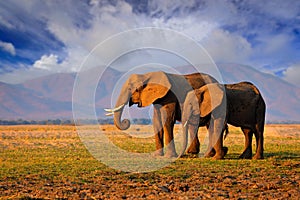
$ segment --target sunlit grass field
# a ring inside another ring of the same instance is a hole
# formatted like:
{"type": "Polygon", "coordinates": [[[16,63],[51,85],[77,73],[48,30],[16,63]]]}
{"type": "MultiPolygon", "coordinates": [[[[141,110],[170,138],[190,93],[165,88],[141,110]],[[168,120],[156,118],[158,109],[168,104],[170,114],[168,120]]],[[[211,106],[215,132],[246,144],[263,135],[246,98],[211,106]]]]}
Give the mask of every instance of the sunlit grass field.
{"type": "MultiPolygon", "coordinates": [[[[210,198],[219,199],[300,199],[300,125],[265,125],[265,160],[239,160],[238,156],[242,153],[244,145],[244,136],[238,128],[230,127],[230,132],[223,144],[230,149],[224,160],[216,161],[190,155],[185,156],[160,169],[145,173],[130,173],[110,168],[99,161],[87,150],[88,145],[78,136],[76,126],[38,126],[28,125],[24,126],[0,126],[0,199],[14,198],[31,199],[35,198],[46,199],[135,199],[143,198],[152,199],[180,199],[191,198],[206,199],[210,198]]],[[[155,150],[155,145],[152,126],[132,125],[129,131],[123,132],[119,131],[112,125],[99,126],[80,126],[80,130],[86,130],[90,132],[94,130],[99,130],[116,146],[127,151],[137,153],[147,153],[155,150]]],[[[200,127],[199,134],[201,144],[205,144],[206,130],[200,127]]],[[[175,125],[176,142],[181,135],[181,125],[175,125]]],[[[255,141],[253,137],[253,148],[255,153],[255,141]]],[[[202,145],[201,153],[206,145],[202,145]]]]}

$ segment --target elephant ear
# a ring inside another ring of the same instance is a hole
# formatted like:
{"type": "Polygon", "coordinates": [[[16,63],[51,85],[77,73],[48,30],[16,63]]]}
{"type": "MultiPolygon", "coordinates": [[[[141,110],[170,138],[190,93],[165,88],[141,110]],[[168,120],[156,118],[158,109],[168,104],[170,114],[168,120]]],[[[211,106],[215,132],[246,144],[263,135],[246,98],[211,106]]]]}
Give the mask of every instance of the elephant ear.
{"type": "Polygon", "coordinates": [[[148,106],[154,102],[158,99],[164,97],[168,92],[171,88],[171,84],[166,73],[165,73],[161,71],[157,72],[151,72],[144,75],[147,77],[143,90],[142,90],[140,99],[143,107],[148,106]]]}
{"type": "Polygon", "coordinates": [[[207,84],[199,89],[199,92],[201,96],[202,101],[200,104],[200,116],[203,117],[207,116],[209,114],[217,107],[223,102],[224,96],[224,91],[223,87],[219,84],[207,84]]]}

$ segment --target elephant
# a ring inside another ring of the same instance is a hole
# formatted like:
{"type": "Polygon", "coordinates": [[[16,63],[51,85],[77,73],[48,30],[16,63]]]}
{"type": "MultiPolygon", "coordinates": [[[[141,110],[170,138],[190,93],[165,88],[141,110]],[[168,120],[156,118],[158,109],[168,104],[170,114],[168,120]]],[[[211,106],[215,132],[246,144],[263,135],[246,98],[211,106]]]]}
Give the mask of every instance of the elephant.
{"type": "Polygon", "coordinates": [[[106,109],[109,115],[114,114],[114,123],[117,128],[124,131],[130,127],[130,120],[126,119],[121,120],[122,113],[125,105],[131,106],[135,104],[139,107],[145,107],[153,104],[153,127],[155,135],[156,150],[154,154],[158,156],[164,156],[169,158],[178,156],[176,152],[173,137],[173,130],[176,120],[181,121],[181,107],[188,92],[201,87],[206,84],[217,83],[216,79],[209,75],[204,73],[196,73],[185,75],[172,74],[161,71],[156,71],[143,74],[132,74],[123,85],[115,105],[114,109],[106,109]],[[164,153],[164,139],[166,148],[164,153]]]}
{"type": "MultiPolygon", "coordinates": [[[[240,158],[251,159],[252,155],[252,138],[254,133],[256,140],[256,153],[252,159],[263,159],[264,128],[266,107],[264,100],[260,92],[256,86],[249,82],[239,82],[241,83],[229,84],[220,84],[218,83],[208,84],[187,94],[183,107],[182,115],[183,129],[183,149],[182,154],[185,150],[187,145],[188,130],[191,125],[194,129],[198,129],[201,126],[209,126],[208,130],[209,134],[209,143],[207,152],[205,153],[205,157],[213,157],[215,159],[222,159],[228,151],[223,146],[223,133],[227,127],[227,123],[237,127],[240,127],[244,134],[245,138],[245,147],[243,152],[240,156],[240,158]]],[[[199,139],[198,141],[197,130],[193,132],[197,134],[193,138],[190,148],[199,149],[199,139]]]]}

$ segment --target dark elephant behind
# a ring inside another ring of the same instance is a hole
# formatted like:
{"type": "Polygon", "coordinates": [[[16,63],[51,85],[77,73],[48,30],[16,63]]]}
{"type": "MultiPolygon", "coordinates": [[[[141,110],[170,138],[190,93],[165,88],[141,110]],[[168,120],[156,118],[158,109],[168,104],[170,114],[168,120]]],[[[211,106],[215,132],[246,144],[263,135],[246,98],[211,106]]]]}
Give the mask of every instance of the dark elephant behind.
{"type": "Polygon", "coordinates": [[[249,82],[241,82],[236,84],[225,84],[227,100],[228,117],[227,120],[228,123],[234,126],[241,127],[242,130],[245,136],[245,148],[243,153],[239,158],[252,158],[252,140],[253,134],[255,134],[256,142],[256,153],[254,159],[263,159],[264,130],[266,107],[266,105],[261,93],[255,85],[249,82]]]}
{"type": "MultiPolygon", "coordinates": [[[[227,84],[223,85],[219,84],[209,84],[188,93],[183,107],[182,120],[185,125],[183,129],[184,137],[184,149],[186,149],[188,128],[198,129],[199,126],[210,124],[209,133],[209,145],[208,150],[205,155],[207,157],[213,156],[217,159],[222,159],[227,152],[221,152],[224,150],[223,145],[223,133],[226,127],[226,123],[236,126],[241,128],[245,136],[245,147],[244,151],[240,156],[240,158],[252,158],[252,140],[253,134],[255,134],[256,142],[256,153],[254,159],[263,159],[264,128],[266,105],[260,92],[254,84],[247,82],[241,82],[234,84],[227,84]],[[226,113],[222,114],[223,110],[222,105],[226,105],[226,113]],[[215,141],[212,141],[213,136],[217,137],[215,141]]],[[[199,140],[196,134],[191,144],[190,149],[199,150],[199,140]]]]}

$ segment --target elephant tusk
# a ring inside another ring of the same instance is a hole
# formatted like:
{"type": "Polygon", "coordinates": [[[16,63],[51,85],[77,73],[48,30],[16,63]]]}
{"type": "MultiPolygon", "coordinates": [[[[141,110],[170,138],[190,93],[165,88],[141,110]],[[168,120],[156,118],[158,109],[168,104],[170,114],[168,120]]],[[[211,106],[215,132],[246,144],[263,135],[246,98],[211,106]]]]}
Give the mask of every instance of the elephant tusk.
{"type": "Polygon", "coordinates": [[[104,114],[107,116],[115,115],[114,114],[113,112],[109,112],[109,113],[104,114]]]}
{"type": "Polygon", "coordinates": [[[186,127],[186,126],[188,122],[189,121],[186,121],[183,126],[186,127]]]}
{"type": "Polygon", "coordinates": [[[107,112],[111,112],[112,113],[118,111],[123,108],[125,104],[122,104],[122,105],[116,108],[110,109],[103,109],[107,112]]]}

